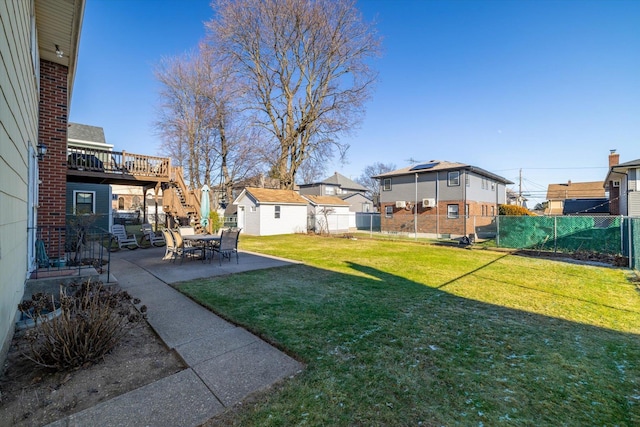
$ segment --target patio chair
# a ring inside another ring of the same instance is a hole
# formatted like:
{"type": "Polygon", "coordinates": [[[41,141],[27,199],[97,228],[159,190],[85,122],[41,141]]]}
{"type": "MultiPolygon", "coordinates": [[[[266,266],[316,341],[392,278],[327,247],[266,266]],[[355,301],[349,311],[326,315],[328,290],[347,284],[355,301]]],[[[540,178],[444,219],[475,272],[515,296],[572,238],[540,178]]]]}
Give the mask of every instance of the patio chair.
{"type": "Polygon", "coordinates": [[[125,226],[120,224],[114,224],[112,227],[112,234],[115,238],[117,242],[120,249],[126,247],[131,250],[138,248],[139,246],[135,235],[129,235],[127,234],[125,226]]]}
{"type": "Polygon", "coordinates": [[[163,260],[172,259],[176,256],[176,247],[174,239],[172,234],[169,229],[162,229],[162,233],[164,237],[166,250],[164,255],[163,260]]]}
{"type": "Polygon", "coordinates": [[[194,227],[188,226],[183,226],[178,228],[179,232],[182,235],[196,235],[194,227]]]}
{"type": "Polygon", "coordinates": [[[178,231],[170,230],[171,235],[172,234],[175,244],[175,252],[174,261],[177,256],[180,256],[181,260],[181,265],[184,260],[185,255],[189,255],[192,256],[196,251],[200,251],[203,258],[205,255],[203,246],[194,246],[190,242],[183,240],[181,235],[178,231]]]}
{"type": "Polygon", "coordinates": [[[231,255],[235,253],[236,257],[237,264],[239,264],[239,257],[237,247],[239,238],[240,230],[242,229],[232,229],[228,230],[223,230],[221,236],[219,245],[218,245],[213,248],[214,252],[218,252],[219,256],[219,264],[222,265],[222,259],[227,258],[231,261],[231,255]]]}
{"type": "Polygon", "coordinates": [[[161,246],[165,244],[165,239],[162,233],[159,234],[153,231],[151,224],[145,223],[141,225],[141,229],[144,234],[144,239],[148,239],[152,246],[161,246]]]}

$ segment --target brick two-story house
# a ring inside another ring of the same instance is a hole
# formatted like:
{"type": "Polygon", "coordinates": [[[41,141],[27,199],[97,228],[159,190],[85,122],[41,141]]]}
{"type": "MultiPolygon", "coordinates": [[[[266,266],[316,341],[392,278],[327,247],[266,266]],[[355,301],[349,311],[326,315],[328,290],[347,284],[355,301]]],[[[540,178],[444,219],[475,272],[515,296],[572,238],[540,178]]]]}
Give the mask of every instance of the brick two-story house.
{"type": "Polygon", "coordinates": [[[461,163],[435,160],[428,163],[410,166],[373,177],[380,180],[381,231],[388,232],[422,233],[431,236],[461,236],[475,233],[475,227],[489,224],[498,213],[498,206],[507,202],[506,185],[513,184],[511,181],[478,167],[461,163]]]}

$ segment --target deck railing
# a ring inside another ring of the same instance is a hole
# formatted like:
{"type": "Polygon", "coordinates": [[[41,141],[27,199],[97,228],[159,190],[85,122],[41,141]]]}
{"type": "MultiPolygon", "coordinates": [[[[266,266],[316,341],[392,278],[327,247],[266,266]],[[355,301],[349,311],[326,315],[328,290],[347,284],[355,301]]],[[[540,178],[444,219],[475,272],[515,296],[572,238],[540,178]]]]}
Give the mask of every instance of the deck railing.
{"type": "Polygon", "coordinates": [[[120,152],[87,148],[70,145],[67,148],[67,163],[69,169],[116,174],[151,177],[156,178],[165,178],[169,181],[171,169],[170,158],[152,156],[130,153],[124,151],[120,152]]]}

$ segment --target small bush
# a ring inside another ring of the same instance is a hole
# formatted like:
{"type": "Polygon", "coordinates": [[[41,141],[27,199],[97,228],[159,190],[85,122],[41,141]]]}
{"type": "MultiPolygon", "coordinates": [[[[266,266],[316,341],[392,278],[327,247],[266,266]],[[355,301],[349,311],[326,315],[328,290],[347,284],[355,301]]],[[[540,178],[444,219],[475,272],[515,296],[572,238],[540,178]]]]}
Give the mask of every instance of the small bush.
{"type": "Polygon", "coordinates": [[[503,205],[505,204],[499,206],[499,215],[512,216],[533,216],[536,215],[524,207],[513,205],[503,205]]]}
{"type": "Polygon", "coordinates": [[[84,282],[73,296],[68,296],[62,289],[60,294],[61,316],[40,322],[35,328],[27,332],[29,343],[29,354],[25,356],[40,366],[60,370],[69,370],[95,363],[108,353],[130,329],[142,319],[130,303],[131,297],[126,291],[117,291],[104,287],[101,282],[84,282]]]}

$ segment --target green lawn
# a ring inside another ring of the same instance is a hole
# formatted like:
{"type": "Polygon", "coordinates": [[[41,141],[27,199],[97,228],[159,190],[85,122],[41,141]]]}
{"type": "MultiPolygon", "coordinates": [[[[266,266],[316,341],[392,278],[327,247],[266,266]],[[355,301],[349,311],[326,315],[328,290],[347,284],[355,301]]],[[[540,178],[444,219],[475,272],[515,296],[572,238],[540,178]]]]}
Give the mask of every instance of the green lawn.
{"type": "Polygon", "coordinates": [[[605,425],[629,426],[640,425],[640,294],[627,271],[520,257],[486,250],[468,250],[408,242],[344,239],[296,235],[257,238],[242,236],[240,248],[303,261],[301,265],[179,284],[179,289],[216,312],[258,334],[307,364],[305,372],[233,415],[235,425],[386,426],[605,425]]]}

